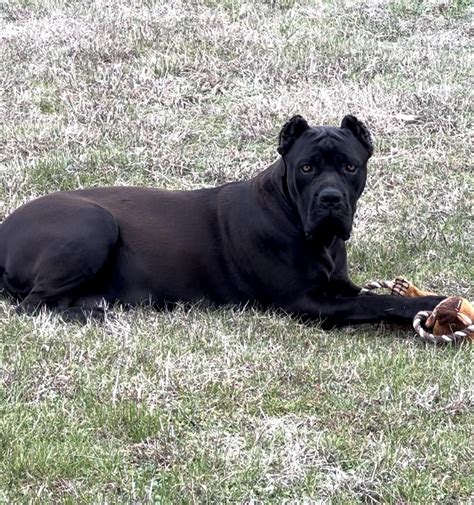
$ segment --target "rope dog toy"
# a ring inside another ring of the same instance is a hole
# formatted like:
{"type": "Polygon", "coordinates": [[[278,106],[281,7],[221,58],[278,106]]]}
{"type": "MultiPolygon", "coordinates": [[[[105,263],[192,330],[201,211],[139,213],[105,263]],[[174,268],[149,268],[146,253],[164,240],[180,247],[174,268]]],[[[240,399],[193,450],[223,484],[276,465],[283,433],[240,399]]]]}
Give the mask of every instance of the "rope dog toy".
{"type": "MultiPolygon", "coordinates": [[[[419,311],[413,319],[413,327],[418,337],[424,342],[435,343],[457,343],[466,339],[474,341],[474,307],[469,301],[461,297],[452,296],[444,300],[437,305],[433,311],[419,311]]],[[[403,278],[397,278],[392,281],[375,281],[367,283],[360,291],[360,295],[366,294],[375,289],[388,289],[393,296],[416,297],[434,295],[435,293],[419,289],[410,282],[403,278]]]]}

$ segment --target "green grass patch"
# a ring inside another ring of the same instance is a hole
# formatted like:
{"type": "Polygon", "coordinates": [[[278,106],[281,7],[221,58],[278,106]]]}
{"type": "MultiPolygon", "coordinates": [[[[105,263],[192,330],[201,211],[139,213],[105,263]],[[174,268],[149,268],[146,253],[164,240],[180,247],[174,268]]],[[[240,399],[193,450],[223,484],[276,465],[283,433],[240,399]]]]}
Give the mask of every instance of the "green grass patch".
{"type": "MultiPolygon", "coordinates": [[[[427,288],[473,299],[470,124],[471,120],[469,25],[470,3],[465,1],[265,1],[259,2],[198,0],[194,2],[131,1],[95,4],[57,0],[8,0],[0,9],[3,19],[0,59],[0,213],[2,217],[27,200],[52,191],[103,185],[142,185],[186,190],[252,177],[274,160],[278,130],[288,117],[299,112],[315,124],[339,124],[344,114],[353,113],[368,123],[377,147],[349,246],[350,272],[357,283],[403,275],[427,288]]],[[[172,312],[114,307],[105,323],[67,324],[45,311],[35,318],[16,315],[8,301],[0,301],[0,503],[236,503],[257,502],[388,503],[469,503],[474,493],[469,450],[472,436],[472,346],[436,347],[417,344],[409,328],[383,325],[324,331],[316,325],[303,325],[281,313],[228,307],[217,310],[182,305],[172,312]]]]}

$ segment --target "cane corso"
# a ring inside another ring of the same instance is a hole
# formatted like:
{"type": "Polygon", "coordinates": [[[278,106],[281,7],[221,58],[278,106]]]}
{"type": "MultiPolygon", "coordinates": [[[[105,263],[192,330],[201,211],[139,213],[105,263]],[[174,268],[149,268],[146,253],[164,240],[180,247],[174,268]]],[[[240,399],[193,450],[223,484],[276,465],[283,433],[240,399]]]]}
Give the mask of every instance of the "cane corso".
{"type": "Polygon", "coordinates": [[[302,318],[319,320],[326,327],[384,321],[408,323],[419,310],[431,310],[443,297],[404,298],[387,295],[359,295],[360,288],[349,281],[345,243],[350,237],[357,201],[365,186],[368,161],[374,150],[368,130],[356,117],[348,115],[343,119],[340,127],[310,126],[302,116],[294,116],[284,125],[279,135],[278,160],[253,179],[229,183],[219,187],[189,191],[168,191],[138,187],[106,187],[57,192],[29,202],[12,213],[0,226],[0,289],[18,301],[20,311],[31,313],[44,306],[58,310],[69,318],[82,318],[86,314],[99,315],[103,302],[120,302],[126,306],[146,303],[158,307],[169,307],[178,302],[209,301],[212,305],[253,303],[261,307],[275,307],[302,318]]]}

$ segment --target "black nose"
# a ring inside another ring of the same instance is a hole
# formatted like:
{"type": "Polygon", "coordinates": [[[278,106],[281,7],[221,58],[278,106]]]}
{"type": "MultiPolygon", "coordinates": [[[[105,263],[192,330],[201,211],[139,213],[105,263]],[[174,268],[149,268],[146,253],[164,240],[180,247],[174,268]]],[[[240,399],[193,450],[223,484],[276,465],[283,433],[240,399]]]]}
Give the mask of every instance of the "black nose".
{"type": "Polygon", "coordinates": [[[320,203],[325,206],[330,207],[337,207],[343,204],[343,194],[339,190],[331,188],[327,188],[322,190],[319,196],[320,203]]]}

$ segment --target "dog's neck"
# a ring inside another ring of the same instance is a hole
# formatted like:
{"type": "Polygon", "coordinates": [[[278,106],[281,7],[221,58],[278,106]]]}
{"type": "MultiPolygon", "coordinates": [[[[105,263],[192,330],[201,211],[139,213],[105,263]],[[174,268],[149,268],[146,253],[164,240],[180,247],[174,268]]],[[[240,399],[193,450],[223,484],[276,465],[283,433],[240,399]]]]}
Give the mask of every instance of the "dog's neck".
{"type": "Polygon", "coordinates": [[[275,199],[283,207],[286,212],[296,210],[294,203],[292,201],[287,186],[286,175],[286,166],[282,157],[280,157],[275,161],[269,167],[255,177],[252,181],[258,189],[268,194],[269,197],[275,199]]]}

